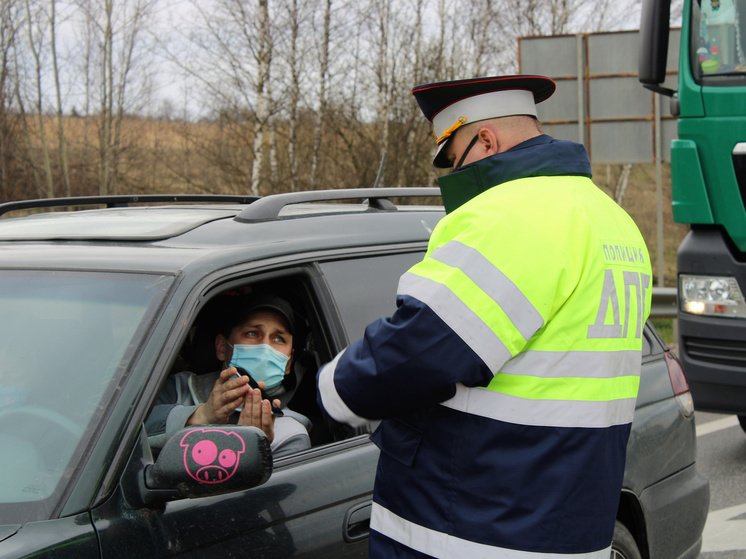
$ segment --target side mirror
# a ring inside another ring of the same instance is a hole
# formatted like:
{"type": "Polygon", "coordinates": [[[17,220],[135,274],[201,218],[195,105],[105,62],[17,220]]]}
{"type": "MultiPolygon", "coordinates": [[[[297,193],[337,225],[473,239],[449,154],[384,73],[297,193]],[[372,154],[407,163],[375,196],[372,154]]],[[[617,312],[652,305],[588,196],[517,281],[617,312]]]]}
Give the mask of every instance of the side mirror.
{"type": "Polygon", "coordinates": [[[670,97],[674,94],[674,90],[660,86],[665,81],[670,25],[670,0],[644,0],[643,2],[639,35],[640,39],[640,44],[638,64],[638,78],[645,88],[670,97]]]}
{"type": "Polygon", "coordinates": [[[250,489],[266,482],[272,473],[272,456],[269,442],[261,429],[247,426],[204,425],[185,428],[179,431],[166,442],[155,463],[144,463],[144,468],[138,468],[136,499],[131,493],[128,499],[134,506],[149,505],[171,500],[219,495],[235,491],[250,489]]]}

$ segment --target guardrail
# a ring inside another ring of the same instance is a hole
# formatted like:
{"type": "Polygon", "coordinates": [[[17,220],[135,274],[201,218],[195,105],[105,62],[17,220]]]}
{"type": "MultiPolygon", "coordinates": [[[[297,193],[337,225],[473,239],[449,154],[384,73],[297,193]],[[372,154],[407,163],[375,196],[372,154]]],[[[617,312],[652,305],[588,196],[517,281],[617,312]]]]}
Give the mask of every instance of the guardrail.
{"type": "Polygon", "coordinates": [[[677,302],[677,288],[673,287],[654,287],[653,291],[650,318],[677,318],[678,303],[677,302]]]}

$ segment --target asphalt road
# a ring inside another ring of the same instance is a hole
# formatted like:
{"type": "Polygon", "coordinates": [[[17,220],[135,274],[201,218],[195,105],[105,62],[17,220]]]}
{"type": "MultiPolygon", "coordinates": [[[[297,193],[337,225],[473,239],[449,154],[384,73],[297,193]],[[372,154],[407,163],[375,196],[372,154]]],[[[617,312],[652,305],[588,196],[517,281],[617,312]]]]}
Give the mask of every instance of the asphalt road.
{"type": "Polygon", "coordinates": [[[711,499],[710,510],[704,532],[701,559],[746,559],[746,434],[741,428],[735,416],[696,412],[698,469],[710,482],[711,499]]]}

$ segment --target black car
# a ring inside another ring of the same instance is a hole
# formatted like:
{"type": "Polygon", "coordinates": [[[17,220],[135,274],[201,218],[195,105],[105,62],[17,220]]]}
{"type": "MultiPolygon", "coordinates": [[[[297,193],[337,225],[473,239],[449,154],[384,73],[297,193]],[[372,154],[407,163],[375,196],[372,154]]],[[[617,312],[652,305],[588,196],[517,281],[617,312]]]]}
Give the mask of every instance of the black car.
{"type": "MultiPolygon", "coordinates": [[[[316,369],[359,336],[370,321],[393,313],[398,276],[422,257],[432,230],[444,214],[441,206],[397,205],[391,200],[439,196],[438,189],[380,189],[292,193],[261,197],[110,197],[19,202],[0,205],[0,375],[0,556],[5,557],[336,557],[366,557],[373,482],[378,450],[369,440],[370,428],[355,429],[329,421],[316,406],[316,369]],[[288,299],[303,322],[303,345],[294,357],[295,386],[288,406],[312,420],[312,448],[273,461],[264,435],[256,428],[225,425],[182,430],[159,451],[150,446],[144,424],[168,375],[185,370],[204,372],[214,367],[209,330],[211,301],[252,290],[273,291],[288,299]],[[221,478],[197,477],[189,452],[198,443],[220,451],[221,478]],[[74,211],[45,211],[55,205],[93,208],[74,211]]],[[[678,558],[698,556],[709,502],[709,484],[697,473],[693,409],[684,372],[650,324],[645,328],[641,387],[629,447],[614,544],[616,557],[678,558]]]]}

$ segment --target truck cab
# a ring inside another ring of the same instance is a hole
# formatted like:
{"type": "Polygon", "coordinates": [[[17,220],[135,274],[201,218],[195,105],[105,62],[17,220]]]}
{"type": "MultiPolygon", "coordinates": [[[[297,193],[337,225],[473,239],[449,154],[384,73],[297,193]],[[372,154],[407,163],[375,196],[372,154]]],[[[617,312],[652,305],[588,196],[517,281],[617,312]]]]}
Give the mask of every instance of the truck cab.
{"type": "Polygon", "coordinates": [[[646,88],[671,98],[671,113],[677,117],[678,138],[671,145],[672,202],[674,221],[690,225],[690,231],[678,249],[677,258],[679,306],[678,313],[679,353],[690,380],[695,405],[699,410],[738,414],[742,424],[746,424],[746,221],[746,0],[684,0],[680,44],[671,46],[679,49],[678,83],[672,88],[665,70],[668,51],[670,0],[648,0],[644,3],[640,34],[639,79],[646,88]]]}

